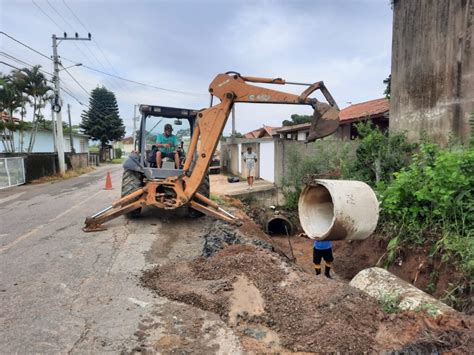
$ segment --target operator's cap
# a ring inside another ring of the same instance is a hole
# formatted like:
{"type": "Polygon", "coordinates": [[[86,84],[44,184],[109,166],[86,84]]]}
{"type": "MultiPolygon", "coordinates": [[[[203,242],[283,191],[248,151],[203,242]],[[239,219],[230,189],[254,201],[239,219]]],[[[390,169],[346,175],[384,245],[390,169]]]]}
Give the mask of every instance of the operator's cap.
{"type": "Polygon", "coordinates": [[[168,130],[173,131],[173,128],[171,124],[167,124],[164,126],[164,130],[168,130]]]}

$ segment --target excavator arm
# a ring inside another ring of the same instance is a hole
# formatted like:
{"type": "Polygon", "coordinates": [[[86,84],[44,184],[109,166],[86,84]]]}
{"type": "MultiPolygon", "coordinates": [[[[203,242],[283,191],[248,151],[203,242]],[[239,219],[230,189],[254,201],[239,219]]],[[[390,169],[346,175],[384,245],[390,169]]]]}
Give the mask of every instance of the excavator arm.
{"type": "Polygon", "coordinates": [[[288,82],[280,78],[273,79],[253,77],[246,77],[234,72],[229,72],[224,74],[220,74],[210,83],[209,90],[210,94],[220,99],[220,103],[203,110],[198,113],[197,121],[188,150],[182,175],[170,177],[161,181],[148,181],[142,189],[134,192],[133,198],[126,196],[112,204],[112,206],[86,219],[85,231],[90,231],[103,229],[101,223],[127,212],[145,205],[152,205],[159,208],[168,209],[174,209],[190,203],[191,207],[209,215],[231,222],[235,220],[233,216],[226,212],[211,200],[197,192],[205,177],[211,160],[233,106],[237,103],[288,104],[313,106],[314,112],[308,139],[310,142],[334,133],[339,126],[339,108],[322,81],[311,84],[288,82]],[[299,95],[279,91],[253,85],[248,83],[257,83],[281,85],[289,84],[308,86],[305,90],[299,95]],[[325,98],[327,103],[308,96],[319,89],[325,98]],[[158,193],[164,189],[171,193],[158,193]]]}

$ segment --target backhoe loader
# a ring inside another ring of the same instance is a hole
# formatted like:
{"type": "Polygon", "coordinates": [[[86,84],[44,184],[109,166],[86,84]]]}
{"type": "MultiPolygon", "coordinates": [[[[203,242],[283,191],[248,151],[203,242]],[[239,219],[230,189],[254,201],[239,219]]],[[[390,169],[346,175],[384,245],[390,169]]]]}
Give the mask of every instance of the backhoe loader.
{"type": "Polygon", "coordinates": [[[288,82],[280,78],[275,79],[243,76],[235,72],[228,72],[216,76],[209,86],[211,101],[210,107],[199,111],[150,105],[140,105],[141,119],[138,153],[130,157],[124,164],[124,172],[122,184],[122,197],[103,210],[87,218],[83,230],[87,232],[107,229],[102,224],[120,215],[126,214],[130,216],[139,215],[141,207],[148,206],[169,210],[188,207],[190,213],[196,212],[212,216],[231,223],[236,223],[237,219],[209,198],[208,168],[234,103],[250,103],[308,105],[315,109],[307,142],[311,142],[334,133],[339,126],[339,108],[322,81],[311,84],[288,82]],[[164,125],[166,119],[175,119],[176,134],[180,140],[181,165],[177,168],[172,162],[170,167],[164,161],[162,166],[153,166],[153,152],[153,145],[156,135],[164,125]],[[253,85],[248,83],[304,85],[308,87],[299,95],[293,94],[253,85]],[[328,103],[308,96],[319,89],[328,103]],[[150,118],[159,118],[155,125],[150,124],[150,118]],[[213,97],[219,98],[220,103],[213,105],[213,97]]]}

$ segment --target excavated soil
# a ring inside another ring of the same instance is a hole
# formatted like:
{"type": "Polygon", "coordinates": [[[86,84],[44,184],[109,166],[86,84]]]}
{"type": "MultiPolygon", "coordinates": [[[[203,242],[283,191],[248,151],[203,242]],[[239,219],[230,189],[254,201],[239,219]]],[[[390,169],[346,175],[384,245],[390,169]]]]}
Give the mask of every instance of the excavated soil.
{"type": "MultiPolygon", "coordinates": [[[[431,255],[432,245],[423,246],[405,246],[397,248],[395,261],[387,268],[390,272],[420,289],[442,300],[451,294],[450,306],[466,314],[474,315],[474,306],[472,294],[472,282],[451,262],[442,262],[440,255],[431,255]]],[[[346,241],[333,241],[333,251],[335,259],[333,266],[336,278],[349,281],[362,270],[375,266],[385,266],[387,259],[387,249],[388,239],[375,234],[364,240],[346,241]]],[[[298,236],[302,230],[295,212],[280,210],[275,210],[258,205],[245,205],[241,206],[252,219],[259,225],[260,229],[264,229],[269,218],[281,215],[289,219],[293,223],[295,231],[289,242],[286,235],[272,235],[271,243],[278,250],[283,252],[291,257],[291,248],[298,265],[308,272],[312,272],[312,245],[313,241],[308,238],[298,236]]]]}
{"type": "Polygon", "coordinates": [[[143,285],[156,291],[159,295],[216,313],[239,334],[243,346],[249,351],[266,352],[296,351],[301,352],[334,352],[338,351],[363,352],[374,352],[398,350],[423,352],[444,351],[467,353],[474,351],[473,319],[460,314],[448,315],[434,319],[423,313],[386,314],[373,299],[344,282],[316,276],[291,263],[283,256],[272,251],[270,243],[261,240],[247,222],[239,230],[217,222],[204,237],[203,256],[190,261],[170,263],[144,272],[141,280],[143,285]]]}

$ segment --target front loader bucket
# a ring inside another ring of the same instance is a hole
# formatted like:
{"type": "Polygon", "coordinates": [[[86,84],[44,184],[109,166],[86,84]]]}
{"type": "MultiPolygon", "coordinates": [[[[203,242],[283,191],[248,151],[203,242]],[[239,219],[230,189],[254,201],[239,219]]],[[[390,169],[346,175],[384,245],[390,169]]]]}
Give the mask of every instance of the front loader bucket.
{"type": "Polygon", "coordinates": [[[312,122],[308,138],[307,138],[306,142],[313,142],[318,139],[328,136],[332,134],[338,129],[340,120],[339,119],[339,110],[337,107],[331,106],[325,103],[318,102],[315,108],[312,122]]]}

